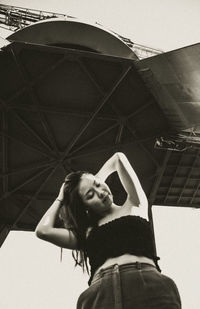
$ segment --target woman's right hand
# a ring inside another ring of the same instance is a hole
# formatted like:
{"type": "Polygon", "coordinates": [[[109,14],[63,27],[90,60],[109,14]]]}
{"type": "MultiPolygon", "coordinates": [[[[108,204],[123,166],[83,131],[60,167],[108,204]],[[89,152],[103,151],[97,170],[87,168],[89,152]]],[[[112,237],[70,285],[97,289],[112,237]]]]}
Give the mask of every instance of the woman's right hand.
{"type": "Polygon", "coordinates": [[[65,183],[63,183],[60,189],[57,199],[61,201],[63,201],[64,197],[64,191],[65,183]]]}

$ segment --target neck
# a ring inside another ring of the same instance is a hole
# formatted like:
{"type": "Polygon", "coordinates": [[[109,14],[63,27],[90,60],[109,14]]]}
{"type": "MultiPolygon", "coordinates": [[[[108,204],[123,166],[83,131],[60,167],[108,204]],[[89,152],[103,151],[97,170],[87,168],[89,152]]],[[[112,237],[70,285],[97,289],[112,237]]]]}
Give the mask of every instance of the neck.
{"type": "Polygon", "coordinates": [[[121,209],[121,207],[116,205],[117,204],[112,203],[112,204],[109,210],[104,213],[101,217],[100,220],[103,219],[108,216],[112,216],[117,211],[120,209],[121,209]]]}

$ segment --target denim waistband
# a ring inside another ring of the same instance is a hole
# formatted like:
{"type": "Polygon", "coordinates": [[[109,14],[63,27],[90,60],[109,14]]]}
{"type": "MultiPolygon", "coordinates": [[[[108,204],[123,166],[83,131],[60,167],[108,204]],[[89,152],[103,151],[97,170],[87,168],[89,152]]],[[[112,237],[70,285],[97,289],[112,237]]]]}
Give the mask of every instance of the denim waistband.
{"type": "Polygon", "coordinates": [[[121,271],[130,270],[134,271],[143,270],[152,270],[157,271],[157,269],[154,265],[146,263],[134,262],[135,263],[118,264],[114,264],[105,268],[101,268],[94,276],[91,282],[91,285],[95,283],[104,276],[107,275],[114,273],[116,271],[121,271]]]}

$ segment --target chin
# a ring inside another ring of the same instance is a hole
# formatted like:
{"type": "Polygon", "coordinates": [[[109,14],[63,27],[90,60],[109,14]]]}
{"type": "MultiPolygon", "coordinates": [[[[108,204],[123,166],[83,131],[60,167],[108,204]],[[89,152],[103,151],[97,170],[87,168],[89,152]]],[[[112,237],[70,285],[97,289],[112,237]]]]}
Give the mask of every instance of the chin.
{"type": "Polygon", "coordinates": [[[111,200],[105,204],[105,208],[106,210],[110,210],[112,206],[112,201],[111,200]]]}
{"type": "Polygon", "coordinates": [[[109,196],[110,204],[110,208],[112,206],[113,202],[113,196],[111,195],[109,196]]]}

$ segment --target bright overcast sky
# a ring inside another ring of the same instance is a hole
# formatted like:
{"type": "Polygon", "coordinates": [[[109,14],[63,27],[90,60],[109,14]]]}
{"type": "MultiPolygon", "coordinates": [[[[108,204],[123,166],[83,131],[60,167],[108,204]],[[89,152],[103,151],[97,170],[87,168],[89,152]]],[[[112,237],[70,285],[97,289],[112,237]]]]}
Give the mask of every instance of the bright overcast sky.
{"type": "MultiPolygon", "coordinates": [[[[0,4],[5,4],[62,13],[83,18],[90,21],[96,21],[124,36],[131,38],[134,42],[167,51],[199,42],[200,17],[199,19],[200,5],[200,0],[108,0],[51,0],[47,1],[35,0],[3,0],[0,4]]],[[[74,309],[77,297],[87,286],[87,276],[83,276],[80,270],[74,270],[70,251],[65,250],[63,262],[59,263],[59,248],[35,238],[35,233],[11,232],[2,247],[0,253],[1,292],[0,309],[74,309]]],[[[200,210],[154,207],[154,220],[158,255],[161,256],[160,265],[164,273],[172,277],[176,282],[179,288],[183,302],[183,309],[200,309],[199,282],[200,272],[199,268],[200,254],[200,210]]],[[[4,32],[0,27],[0,37],[4,32]]]]}
{"type": "Polygon", "coordinates": [[[65,13],[72,16],[84,18],[93,21],[97,21],[120,34],[131,38],[134,42],[167,51],[199,42],[199,38],[200,20],[199,16],[200,8],[200,0],[107,0],[42,0],[1,0],[1,3],[10,5],[19,6],[35,9],[51,11],[61,13],[65,13]]]}

